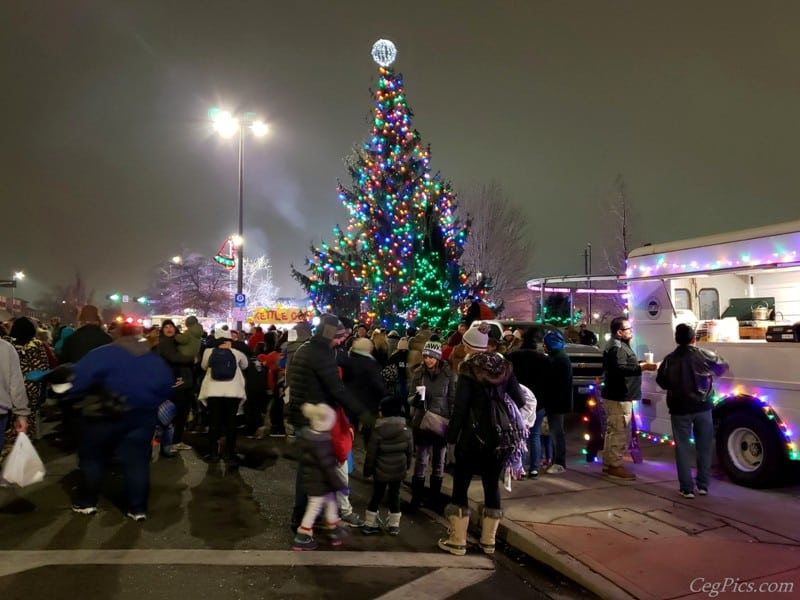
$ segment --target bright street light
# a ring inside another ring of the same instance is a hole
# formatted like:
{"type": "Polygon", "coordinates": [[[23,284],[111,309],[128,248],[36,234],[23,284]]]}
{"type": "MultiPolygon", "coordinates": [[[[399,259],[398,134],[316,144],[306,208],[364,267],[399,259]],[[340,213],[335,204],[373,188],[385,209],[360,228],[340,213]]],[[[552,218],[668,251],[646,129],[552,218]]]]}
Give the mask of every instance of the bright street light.
{"type": "Polygon", "coordinates": [[[178,255],[172,257],[171,262],[176,265],[178,265],[182,264],[182,257],[178,255]]]}
{"type": "MultiPolygon", "coordinates": [[[[237,116],[227,111],[217,108],[213,108],[208,112],[214,128],[223,138],[230,138],[238,132],[239,136],[238,145],[238,195],[239,207],[237,235],[231,237],[237,252],[237,294],[243,294],[243,267],[244,255],[243,224],[244,220],[243,183],[243,159],[244,135],[243,126],[247,127],[255,137],[261,138],[268,133],[268,125],[251,112],[247,112],[237,116]]],[[[242,320],[237,320],[236,330],[242,330],[242,320]]]]}

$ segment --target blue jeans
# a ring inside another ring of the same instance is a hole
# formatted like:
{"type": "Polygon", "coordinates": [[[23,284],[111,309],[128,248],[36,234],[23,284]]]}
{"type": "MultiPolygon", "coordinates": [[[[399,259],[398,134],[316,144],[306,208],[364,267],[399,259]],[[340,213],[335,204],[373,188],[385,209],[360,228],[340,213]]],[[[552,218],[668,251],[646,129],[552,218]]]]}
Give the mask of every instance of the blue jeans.
{"type": "Polygon", "coordinates": [[[530,462],[530,470],[534,470],[538,471],[540,467],[542,450],[541,439],[541,430],[542,420],[545,415],[545,409],[537,409],[536,416],[536,420],[533,426],[529,429],[528,446],[528,451],[530,462]]]}
{"type": "Polygon", "coordinates": [[[110,419],[83,419],[82,437],[78,455],[81,480],[75,504],[82,507],[97,506],[103,478],[113,457],[117,456],[122,467],[125,486],[128,498],[128,511],[134,514],[146,514],[147,510],[150,479],[151,444],[157,421],[156,410],[140,413],[132,413],[120,418],[110,419]]]}
{"type": "Polygon", "coordinates": [[[692,492],[695,487],[692,477],[692,452],[690,438],[694,437],[695,442],[697,467],[696,484],[698,489],[709,490],[712,453],[713,421],[711,410],[682,415],[671,415],[672,430],[675,441],[675,458],[681,492],[692,492]]]}
{"type": "Polygon", "coordinates": [[[564,414],[548,414],[547,415],[551,438],[553,439],[554,446],[553,463],[566,467],[566,440],[564,424],[564,414]]]}

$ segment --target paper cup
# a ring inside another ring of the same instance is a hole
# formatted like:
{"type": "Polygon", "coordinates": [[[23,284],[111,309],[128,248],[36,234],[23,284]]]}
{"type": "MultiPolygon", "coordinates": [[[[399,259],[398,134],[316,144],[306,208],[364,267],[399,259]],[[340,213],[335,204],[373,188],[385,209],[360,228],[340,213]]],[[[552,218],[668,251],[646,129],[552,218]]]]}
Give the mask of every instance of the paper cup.
{"type": "Polygon", "coordinates": [[[426,387],[424,386],[418,386],[416,387],[416,391],[420,396],[421,400],[424,401],[426,396],[426,387]]]}
{"type": "Polygon", "coordinates": [[[645,362],[650,363],[654,363],[654,353],[650,352],[644,353],[645,362]]]}

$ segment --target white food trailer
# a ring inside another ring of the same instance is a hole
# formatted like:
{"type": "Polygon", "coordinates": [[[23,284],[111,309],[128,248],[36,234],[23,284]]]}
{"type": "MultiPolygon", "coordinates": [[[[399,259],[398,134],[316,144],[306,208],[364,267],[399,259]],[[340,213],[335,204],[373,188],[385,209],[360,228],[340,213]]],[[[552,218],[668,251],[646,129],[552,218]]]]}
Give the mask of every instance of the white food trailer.
{"type": "MultiPolygon", "coordinates": [[[[626,277],[629,287],[630,318],[634,323],[633,348],[640,358],[652,351],[657,362],[674,349],[674,327],[683,321],[698,327],[698,345],[718,352],[730,365],[730,371],[716,383],[714,414],[719,461],[733,481],[753,488],[774,484],[788,460],[799,461],[796,427],[800,427],[800,337],[800,220],[776,225],[639,248],[629,254],[626,277]]],[[[656,441],[669,441],[672,433],[665,392],[655,383],[655,373],[643,373],[642,400],[636,408],[639,429],[656,441]]]]}

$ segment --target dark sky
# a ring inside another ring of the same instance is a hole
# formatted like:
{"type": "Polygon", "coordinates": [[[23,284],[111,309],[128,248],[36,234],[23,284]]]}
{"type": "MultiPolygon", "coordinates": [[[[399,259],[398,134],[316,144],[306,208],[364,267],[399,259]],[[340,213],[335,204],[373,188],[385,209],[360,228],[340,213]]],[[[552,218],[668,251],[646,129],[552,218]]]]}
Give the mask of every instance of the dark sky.
{"type": "Polygon", "coordinates": [[[22,268],[30,278],[18,294],[27,298],[39,286],[64,282],[80,269],[100,296],[111,290],[138,292],[151,266],[187,248],[213,254],[237,223],[236,152],[233,144],[211,136],[205,113],[214,104],[258,112],[272,124],[272,134],[263,141],[245,140],[246,252],[268,254],[283,295],[300,291],[288,275],[289,263],[301,264],[311,239],[329,238],[332,225],[347,222],[335,191],[337,180],[346,177],[343,159],[366,136],[376,67],[368,51],[380,36],[394,40],[415,125],[432,149],[432,163],[458,190],[496,179],[528,216],[536,245],[529,276],[582,272],[584,244],[591,242],[597,257],[608,237],[606,211],[617,173],[623,174],[634,211],[634,240],[657,242],[799,218],[797,141],[800,136],[800,3],[789,1],[500,1],[470,0],[386,2],[355,0],[341,1],[72,0],[58,2],[6,0],[0,4],[0,69],[4,118],[0,122],[0,185],[3,231],[0,241],[0,275],[22,268]]]}

